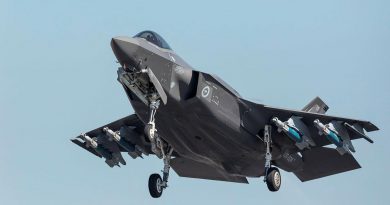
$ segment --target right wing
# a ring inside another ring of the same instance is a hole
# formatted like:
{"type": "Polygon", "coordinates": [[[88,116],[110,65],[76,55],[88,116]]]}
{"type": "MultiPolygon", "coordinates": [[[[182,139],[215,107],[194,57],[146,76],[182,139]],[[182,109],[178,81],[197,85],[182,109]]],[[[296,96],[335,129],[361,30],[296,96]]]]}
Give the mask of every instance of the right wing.
{"type": "Polygon", "coordinates": [[[142,157],[142,154],[147,155],[152,154],[150,143],[145,140],[144,131],[144,123],[134,114],[133,114],[100,127],[80,135],[71,141],[93,154],[101,158],[105,158],[107,163],[110,167],[119,166],[119,163],[124,165],[126,164],[120,152],[127,152],[133,158],[142,157]],[[113,131],[110,134],[107,130],[113,131]]]}

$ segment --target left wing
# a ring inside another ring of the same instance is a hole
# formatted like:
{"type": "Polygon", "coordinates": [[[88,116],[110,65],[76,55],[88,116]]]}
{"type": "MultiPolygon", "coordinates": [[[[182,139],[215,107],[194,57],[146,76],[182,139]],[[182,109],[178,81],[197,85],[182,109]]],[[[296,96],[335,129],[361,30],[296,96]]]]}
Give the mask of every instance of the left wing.
{"type": "Polygon", "coordinates": [[[279,133],[273,131],[275,142],[281,148],[285,147],[288,151],[295,142],[296,148],[284,153],[282,158],[274,160],[274,163],[284,170],[292,172],[302,181],[307,181],[335,174],[360,168],[360,165],[350,153],[356,151],[350,141],[354,139],[363,138],[372,143],[374,142],[365,135],[364,131],[369,132],[379,130],[372,122],[326,115],[318,113],[293,110],[277,108],[254,103],[241,99],[244,112],[242,119],[242,126],[249,131],[255,134],[261,132],[263,126],[267,124],[278,128],[279,133]],[[332,143],[336,145],[336,149],[323,147],[332,143]],[[310,136],[308,143],[304,144],[304,138],[310,136]]]}
{"type": "Polygon", "coordinates": [[[351,140],[360,138],[364,138],[371,143],[374,143],[370,138],[365,135],[364,130],[367,132],[375,131],[379,130],[375,125],[368,121],[333,116],[310,112],[286,109],[273,107],[254,103],[243,99],[239,99],[248,107],[242,109],[248,109],[242,120],[243,126],[253,133],[257,134],[258,131],[262,129],[261,124],[272,123],[272,118],[277,117],[280,121],[285,122],[294,116],[300,120],[307,127],[307,131],[312,137],[316,145],[316,146],[320,147],[331,144],[331,142],[323,136],[319,136],[319,129],[315,126],[314,121],[318,120],[324,124],[335,122],[340,122],[346,129],[351,140]],[[255,124],[252,122],[264,122],[255,124]]]}
{"type": "Polygon", "coordinates": [[[301,121],[308,127],[309,131],[313,137],[314,142],[315,141],[316,145],[321,147],[332,143],[323,136],[318,136],[319,132],[318,128],[314,125],[314,121],[318,120],[324,124],[327,124],[333,122],[341,122],[345,127],[349,134],[351,140],[356,139],[363,138],[372,143],[374,142],[370,138],[365,135],[364,130],[367,132],[375,131],[379,130],[375,125],[368,121],[346,118],[342,117],[338,117],[315,113],[300,111],[277,108],[272,107],[268,106],[263,107],[265,113],[270,116],[278,116],[279,120],[286,121],[293,116],[300,117],[301,121]]]}
{"type": "Polygon", "coordinates": [[[148,155],[153,153],[150,148],[150,143],[145,140],[144,134],[144,123],[134,114],[133,114],[100,127],[80,135],[71,141],[93,154],[101,158],[105,158],[107,164],[111,167],[121,164],[125,165],[126,164],[120,152],[126,152],[133,158],[142,157],[142,154],[148,155]]]}

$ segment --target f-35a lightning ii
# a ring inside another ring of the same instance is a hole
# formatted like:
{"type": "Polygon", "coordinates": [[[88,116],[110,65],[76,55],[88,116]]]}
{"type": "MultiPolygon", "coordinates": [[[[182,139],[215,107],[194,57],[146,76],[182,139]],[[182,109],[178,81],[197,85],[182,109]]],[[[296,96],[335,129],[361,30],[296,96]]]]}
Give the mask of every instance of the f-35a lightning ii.
{"type": "Polygon", "coordinates": [[[301,110],[283,109],[256,103],[244,99],[232,88],[217,76],[195,70],[173,51],[163,38],[153,31],[143,31],[132,38],[128,37],[116,37],[112,39],[111,46],[120,66],[117,71],[119,84],[120,82],[135,112],[136,113],[80,135],[71,141],[97,156],[103,158],[110,167],[126,165],[121,153],[127,152],[133,159],[154,154],[164,162],[163,176],[152,174],[149,179],[149,190],[152,197],[158,198],[167,187],[169,171],[172,166],[178,176],[243,183],[248,183],[247,177],[263,177],[270,191],[278,191],[281,185],[281,176],[278,168],[294,173],[302,182],[360,168],[360,166],[351,153],[356,151],[350,140],[362,138],[373,144],[373,141],[364,133],[379,130],[374,124],[366,121],[324,115],[329,108],[318,96],[301,110]],[[329,148],[330,143],[336,148],[329,148]]]}

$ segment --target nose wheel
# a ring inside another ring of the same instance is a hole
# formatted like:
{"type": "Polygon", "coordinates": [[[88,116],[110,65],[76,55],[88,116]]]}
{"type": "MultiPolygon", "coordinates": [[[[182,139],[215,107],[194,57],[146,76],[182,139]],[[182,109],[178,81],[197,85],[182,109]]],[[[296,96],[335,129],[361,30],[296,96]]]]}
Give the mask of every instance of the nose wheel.
{"type": "Polygon", "coordinates": [[[155,173],[151,175],[150,175],[149,179],[148,184],[150,195],[154,198],[159,198],[162,194],[164,189],[162,185],[163,181],[160,175],[156,173],[155,173]]]}
{"type": "Polygon", "coordinates": [[[149,176],[148,186],[150,194],[153,198],[159,198],[162,194],[164,189],[168,187],[168,181],[170,166],[170,160],[173,149],[171,149],[165,154],[164,150],[163,153],[164,169],[162,170],[163,174],[163,175],[162,179],[161,176],[159,174],[155,173],[149,176]]]}

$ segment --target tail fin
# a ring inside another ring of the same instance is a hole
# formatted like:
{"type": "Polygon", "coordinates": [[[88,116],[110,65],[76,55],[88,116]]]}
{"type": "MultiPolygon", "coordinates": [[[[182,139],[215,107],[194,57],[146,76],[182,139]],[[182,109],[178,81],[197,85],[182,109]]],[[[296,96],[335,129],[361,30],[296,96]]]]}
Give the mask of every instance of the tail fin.
{"type": "Polygon", "coordinates": [[[318,97],[316,97],[308,104],[301,110],[307,112],[322,114],[325,114],[326,112],[329,108],[323,101],[323,100],[318,97]]]}

